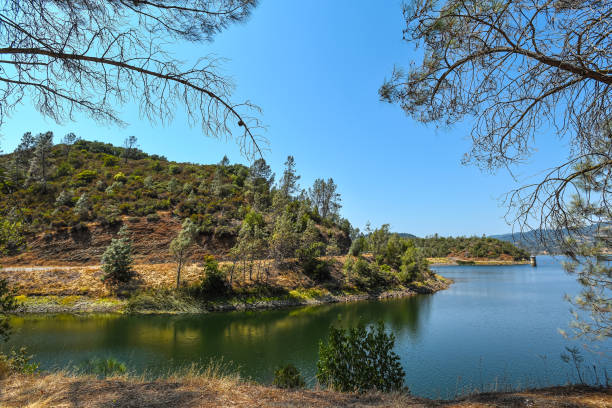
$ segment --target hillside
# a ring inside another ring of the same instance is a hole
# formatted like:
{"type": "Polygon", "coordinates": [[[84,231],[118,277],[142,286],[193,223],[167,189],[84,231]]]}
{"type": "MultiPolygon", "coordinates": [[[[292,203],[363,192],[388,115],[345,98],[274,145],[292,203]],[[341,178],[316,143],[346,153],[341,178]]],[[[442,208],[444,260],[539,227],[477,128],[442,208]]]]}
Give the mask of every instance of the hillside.
{"type": "Polygon", "coordinates": [[[135,259],[144,262],[168,262],[168,244],[177,234],[184,219],[189,218],[198,226],[198,237],[192,257],[199,258],[206,253],[225,258],[236,244],[244,218],[252,211],[261,217],[261,228],[266,235],[272,234],[277,219],[284,213],[290,213],[298,234],[304,233],[310,222],[316,226],[317,237],[326,247],[333,246],[332,252],[345,252],[350,245],[350,224],[333,213],[323,217],[302,195],[280,194],[282,183],[274,184],[274,174],[262,159],[249,168],[241,164],[230,164],[226,158],[220,164],[204,165],[169,161],[164,157],[146,154],[134,147],[124,148],[98,142],[78,140],[71,144],[50,145],[43,160],[37,160],[37,150],[33,143],[22,145],[14,152],[0,157],[0,187],[3,193],[0,199],[0,215],[2,219],[15,221],[25,236],[26,245],[10,246],[2,263],[30,263],[34,261],[45,264],[98,263],[104,250],[121,225],[127,225],[133,245],[135,259]]]}

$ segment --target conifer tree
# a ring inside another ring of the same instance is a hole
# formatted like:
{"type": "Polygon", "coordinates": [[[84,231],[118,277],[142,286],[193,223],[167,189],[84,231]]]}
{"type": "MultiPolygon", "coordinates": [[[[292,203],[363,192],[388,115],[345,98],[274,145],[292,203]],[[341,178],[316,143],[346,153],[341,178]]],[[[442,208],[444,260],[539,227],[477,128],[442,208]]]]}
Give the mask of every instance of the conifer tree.
{"type": "Polygon", "coordinates": [[[133,276],[132,265],[133,261],[132,252],[132,244],[128,232],[127,227],[123,225],[118,234],[118,238],[113,238],[110,244],[105,251],[102,257],[102,269],[105,274],[103,280],[113,283],[122,282],[128,282],[133,276]]]}

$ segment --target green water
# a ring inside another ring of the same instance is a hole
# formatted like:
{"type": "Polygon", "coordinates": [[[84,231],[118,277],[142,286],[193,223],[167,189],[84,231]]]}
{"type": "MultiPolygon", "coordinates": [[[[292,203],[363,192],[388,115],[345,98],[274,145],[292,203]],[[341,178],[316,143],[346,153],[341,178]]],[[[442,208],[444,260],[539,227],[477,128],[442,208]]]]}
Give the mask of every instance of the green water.
{"type": "MultiPolygon", "coordinates": [[[[75,365],[91,357],[114,357],[127,363],[131,370],[160,373],[196,362],[201,363],[220,358],[237,364],[242,375],[266,383],[271,382],[274,367],[291,361],[303,372],[311,385],[314,381],[319,341],[325,338],[331,323],[346,326],[356,325],[360,320],[367,323],[383,320],[397,338],[395,351],[399,354],[407,374],[406,383],[415,395],[447,398],[462,389],[480,388],[488,384],[510,384],[514,386],[539,386],[564,383],[575,379],[575,375],[559,357],[565,345],[579,344],[564,339],[557,330],[566,327],[570,317],[563,294],[576,294],[579,288],[574,279],[565,274],[558,262],[540,256],[538,267],[522,266],[462,266],[437,268],[441,274],[455,280],[450,289],[433,295],[421,295],[409,298],[376,302],[362,302],[259,312],[238,312],[181,316],[39,316],[15,317],[12,322],[17,331],[12,340],[13,345],[26,345],[45,369],[75,365]]],[[[600,377],[611,365],[608,357],[585,352],[585,367],[596,363],[600,377]]],[[[599,343],[599,351],[612,352],[612,342],[599,343]]]]}

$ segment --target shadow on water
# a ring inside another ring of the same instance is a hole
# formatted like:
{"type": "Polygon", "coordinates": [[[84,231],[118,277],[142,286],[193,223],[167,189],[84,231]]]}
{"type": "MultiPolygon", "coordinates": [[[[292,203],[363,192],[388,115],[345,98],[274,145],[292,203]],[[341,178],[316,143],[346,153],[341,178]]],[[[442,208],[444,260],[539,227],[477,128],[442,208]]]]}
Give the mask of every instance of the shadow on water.
{"type": "Polygon", "coordinates": [[[377,302],[359,302],[267,311],[218,313],[201,315],[163,315],[131,316],[103,315],[87,317],[68,315],[21,317],[13,318],[12,323],[16,330],[12,343],[27,345],[41,362],[44,369],[76,364],[93,356],[110,355],[127,360],[132,369],[157,374],[195,362],[203,362],[220,358],[238,364],[243,375],[262,381],[269,381],[275,367],[290,361],[305,371],[307,376],[313,377],[318,353],[318,342],[326,337],[330,325],[352,327],[361,322],[368,324],[383,320],[389,329],[399,336],[407,335],[417,340],[420,327],[425,323],[431,307],[431,296],[420,295],[410,298],[377,302]]]}

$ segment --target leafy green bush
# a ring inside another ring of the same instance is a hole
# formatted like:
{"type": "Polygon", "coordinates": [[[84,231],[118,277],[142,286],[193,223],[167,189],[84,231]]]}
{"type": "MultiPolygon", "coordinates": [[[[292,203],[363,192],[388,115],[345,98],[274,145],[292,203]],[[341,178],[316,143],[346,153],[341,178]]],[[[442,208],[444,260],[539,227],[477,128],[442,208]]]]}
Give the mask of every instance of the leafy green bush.
{"type": "Polygon", "coordinates": [[[93,170],[83,170],[83,171],[79,173],[74,176],[75,184],[79,186],[83,186],[88,184],[92,181],[97,178],[97,172],[93,170]]]}
{"type": "Polygon", "coordinates": [[[285,389],[305,388],[305,382],[302,376],[297,368],[292,364],[287,364],[286,366],[278,368],[275,372],[273,383],[277,387],[285,389]]]}
{"type": "Polygon", "coordinates": [[[115,182],[125,183],[127,180],[127,178],[123,172],[119,172],[115,174],[113,178],[115,182]]]}
{"type": "Polygon", "coordinates": [[[79,371],[85,374],[95,375],[100,378],[105,378],[125,374],[127,369],[125,364],[113,358],[108,358],[104,359],[98,358],[95,358],[84,361],[78,368],[79,371]]]}
{"type": "Polygon", "coordinates": [[[74,172],[74,168],[67,162],[64,161],[60,163],[60,164],[57,168],[55,174],[55,178],[58,178],[70,175],[74,172]]]}
{"type": "Polygon", "coordinates": [[[220,269],[219,264],[212,256],[206,256],[204,264],[204,275],[200,283],[198,293],[199,296],[212,298],[226,295],[230,289],[225,277],[225,273],[220,269]]]}
{"type": "Polygon", "coordinates": [[[329,265],[326,261],[319,259],[325,249],[325,245],[321,242],[316,242],[311,244],[305,248],[301,248],[296,251],[299,263],[305,275],[318,282],[324,281],[330,278],[329,265]]]}
{"type": "Polygon", "coordinates": [[[115,156],[106,154],[103,157],[103,165],[106,167],[111,167],[117,165],[119,162],[119,158],[115,156]]]}
{"type": "Polygon", "coordinates": [[[365,290],[373,290],[387,285],[393,279],[389,265],[379,265],[375,263],[371,263],[360,257],[355,258],[347,258],[344,265],[344,271],[349,281],[359,288],[365,290]]]}
{"type": "Polygon", "coordinates": [[[113,283],[120,282],[128,282],[133,276],[133,272],[131,268],[133,262],[131,241],[128,236],[127,229],[124,225],[119,232],[119,238],[113,238],[110,244],[102,256],[102,269],[104,272],[103,280],[113,283]]]}
{"type": "Polygon", "coordinates": [[[171,164],[168,168],[170,174],[175,175],[181,173],[182,169],[179,165],[173,164],[171,164]]]}
{"type": "Polygon", "coordinates": [[[357,327],[345,330],[331,326],[327,343],[319,342],[319,360],[317,364],[317,379],[321,384],[342,392],[375,390],[385,392],[395,391],[402,389],[405,373],[400,363],[398,355],[392,351],[395,341],[394,334],[386,334],[384,324],[380,321],[377,326],[368,328],[361,324],[357,327]]]}
{"type": "Polygon", "coordinates": [[[0,353],[0,381],[14,373],[17,373],[29,375],[34,374],[38,369],[38,363],[32,361],[33,355],[28,355],[26,347],[22,347],[18,352],[12,349],[10,355],[0,353]]]}
{"type": "Polygon", "coordinates": [[[356,238],[351,244],[351,246],[349,250],[349,254],[353,256],[358,256],[360,255],[367,250],[367,242],[366,238],[361,236],[361,237],[356,238]]]}

